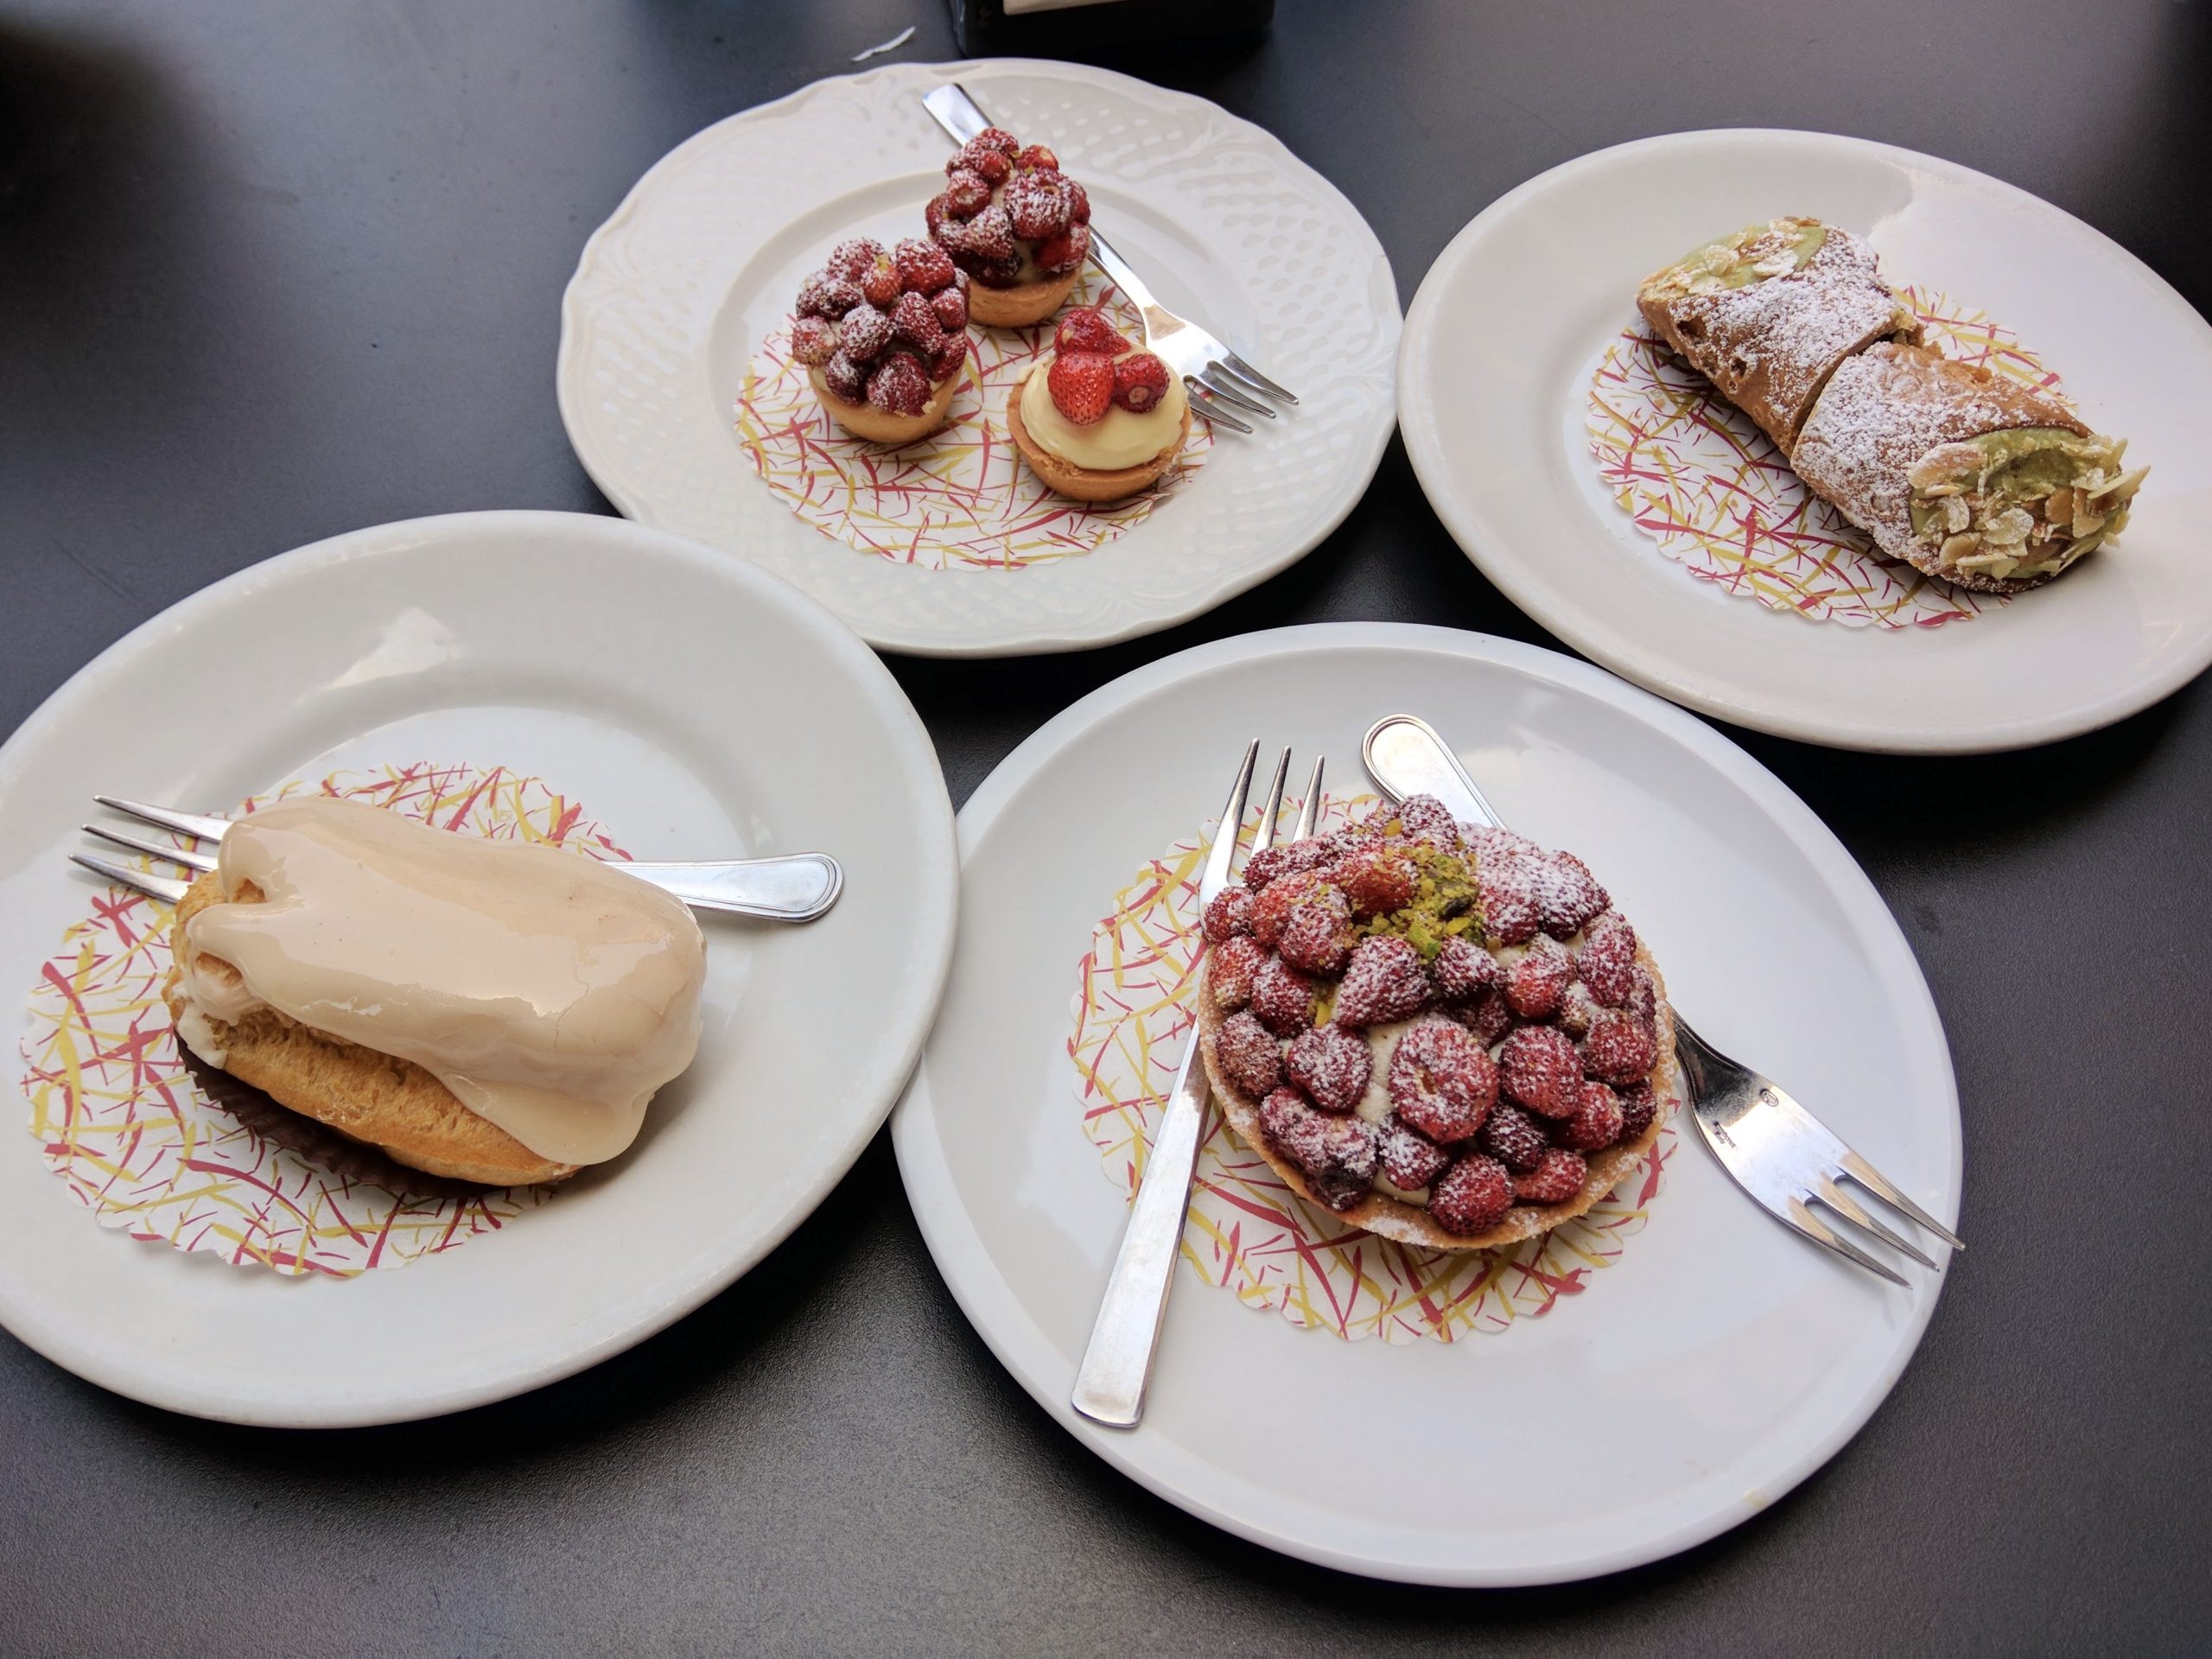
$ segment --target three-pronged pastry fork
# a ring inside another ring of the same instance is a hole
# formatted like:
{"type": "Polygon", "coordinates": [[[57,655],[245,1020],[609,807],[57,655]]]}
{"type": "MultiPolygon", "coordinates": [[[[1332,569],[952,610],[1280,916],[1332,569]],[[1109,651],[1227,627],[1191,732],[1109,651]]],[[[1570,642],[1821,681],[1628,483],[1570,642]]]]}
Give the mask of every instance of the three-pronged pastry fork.
{"type": "MultiPolygon", "coordinates": [[[[1146,1157],[1141,1180],[1071,1396],[1077,1412],[1106,1427],[1134,1427],[1142,1417],[1146,1388],[1181,1244],[1191,1184],[1210,1097],[1196,1019],[1190,1039],[1146,1157]]],[[[1258,749],[1256,740],[1244,752],[1203,866],[1198,898],[1201,910],[1228,886],[1258,749]]],[[[1251,855],[1268,849],[1273,844],[1292,752],[1286,747],[1278,760],[1250,847],[1251,855]]],[[[1318,810],[1324,766],[1317,758],[1292,834],[1294,841],[1311,835],[1318,810]]],[[[1194,976],[1203,962],[1203,953],[1192,967],[1194,976]]]]}
{"type": "MultiPolygon", "coordinates": [[[[1094,221],[1090,226],[1090,258],[1098,264],[1140,314],[1147,347],[1181,378],[1198,410],[1213,424],[1250,435],[1255,429],[1230,410],[1271,420],[1279,417],[1267,400],[1295,407],[1298,397],[1256,369],[1195,321],[1171,311],[1154,296],[1147,284],[1106,239],[1094,221]]],[[[922,102],[931,117],[957,144],[963,144],[992,124],[961,85],[950,82],[926,93],[922,102]]]]}
{"type": "MultiPolygon", "coordinates": [[[[612,861],[612,866],[671,893],[692,908],[728,912],[769,920],[805,923],[827,912],[841,894],[843,872],[836,860],[826,854],[807,853],[779,857],[715,862],[612,861]]],[[[119,813],[210,844],[219,842],[232,821],[101,795],[95,801],[119,813]]],[[[72,854],[73,862],[123,886],[172,904],[183,899],[188,882],[151,874],[94,854],[72,854]]],[[[103,840],[200,873],[217,868],[217,858],[210,853],[142,838],[88,823],[82,829],[103,840]]]]}
{"type": "MultiPolygon", "coordinates": [[[[1964,1249],[1959,1238],[1887,1179],[1772,1080],[1732,1060],[1700,1037],[1670,1002],[1677,1052],[1690,1096],[1691,1114],[1706,1143],[1733,1179],[1762,1207],[1799,1234],[1899,1286],[1908,1281],[1891,1266],[1814,1212],[1815,1205],[1930,1269],[1936,1262],[1919,1248],[1869,1212],[1839,1183],[1847,1179],[1954,1249],[1964,1249]]],[[[1369,730],[1362,750],[1370,777],[1393,799],[1431,794],[1462,821],[1505,827],[1456,757],[1426,721],[1404,715],[1387,716],[1369,730]]]]}

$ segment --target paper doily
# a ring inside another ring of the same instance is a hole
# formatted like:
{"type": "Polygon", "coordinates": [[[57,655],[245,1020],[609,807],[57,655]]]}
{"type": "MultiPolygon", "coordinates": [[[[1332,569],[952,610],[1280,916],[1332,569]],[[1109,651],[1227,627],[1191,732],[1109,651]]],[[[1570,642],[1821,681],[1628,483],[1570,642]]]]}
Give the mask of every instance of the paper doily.
{"type": "MultiPolygon", "coordinates": [[[[1154,486],[1122,502],[1097,505],[1072,501],[1051,492],[1023,463],[1007,431],[1003,412],[1007,392],[1050,348],[1056,318],[1027,329],[974,328],[968,365],[947,428],[911,445],[892,448],[849,436],[823,410],[803,365],[789,357],[789,324],[766,340],[747,367],[735,414],[740,442],[761,478],[806,524],[863,553],[930,569],[1018,569],[1087,553],[1127,532],[1188,483],[1206,459],[1212,438],[1207,422],[1195,418],[1179,456],[1154,486]]],[[[1095,271],[1089,271],[1070,302],[1108,306],[1126,336],[1141,337],[1135,314],[1095,271]]]]}
{"type": "MultiPolygon", "coordinates": [[[[1590,1274],[1618,1261],[1627,1238],[1642,1228],[1675,1143],[1671,1127],[1616,1192],[1575,1221],[1503,1250],[1428,1251],[1361,1231],[1292,1194],[1262,1158],[1238,1141],[1217,1109],[1211,1109],[1197,1163],[1181,1255],[1208,1284],[1230,1287],[1248,1307],[1275,1309],[1294,1324],[1351,1339],[1446,1341],[1503,1331],[1586,1289],[1590,1274]]],[[[1081,1130],[1100,1154],[1104,1177],[1133,1199],[1169,1085],[1194,1031],[1202,842],[1184,841],[1152,860],[1116,894],[1080,965],[1069,1045],[1081,1130]]],[[[1375,797],[1325,795],[1318,827],[1325,831],[1358,817],[1375,797]]],[[[1249,842],[1256,811],[1239,833],[1249,842]]]]}
{"type": "MultiPolygon", "coordinates": [[[[42,965],[31,995],[32,1023],[22,1043],[30,1128],[47,1163],[105,1227],[283,1274],[346,1277],[434,1255],[499,1229],[551,1198],[553,1186],[490,1190],[409,1171],[181,1054],[160,992],[169,969],[172,906],[113,886],[94,895],[88,917],[67,929],[61,950],[42,965]]],[[[421,763],[291,782],[244,804],[245,809],[308,791],[370,803],[464,834],[541,842],[602,859],[628,859],[601,826],[541,781],[495,768],[421,763]]],[[[172,868],[140,858],[138,868],[172,868]]]]}
{"type": "MultiPolygon", "coordinates": [[[[1674,357],[1639,319],[1607,347],[1592,376],[1586,420],[1590,450],[1609,493],[1664,554],[1696,576],[1773,608],[1852,626],[1930,627],[1971,619],[2005,599],[1959,589],[1879,553],[1868,537],[1802,485],[1771,441],[1694,370],[1674,357]]],[[[1931,349],[2056,395],[2059,380],[2002,325],[1940,293],[1907,288],[1901,296],[1923,322],[1931,349]]]]}

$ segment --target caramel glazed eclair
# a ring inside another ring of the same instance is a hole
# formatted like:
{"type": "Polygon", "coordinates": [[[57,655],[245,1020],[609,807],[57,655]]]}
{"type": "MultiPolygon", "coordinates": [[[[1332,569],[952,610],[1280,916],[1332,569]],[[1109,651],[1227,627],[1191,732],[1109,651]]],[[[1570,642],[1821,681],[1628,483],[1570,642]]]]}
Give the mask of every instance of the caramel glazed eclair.
{"type": "Polygon", "coordinates": [[[264,1090],[279,1103],[431,1174],[502,1186],[559,1179],[628,1148],[655,1091],[690,1065],[699,1039],[705,941],[688,909],[671,895],[595,859],[527,842],[482,841],[356,803],[307,796],[276,802],[237,822],[223,836],[218,869],[196,880],[175,911],[173,967],[162,989],[181,1042],[201,1060],[264,1090]]]}

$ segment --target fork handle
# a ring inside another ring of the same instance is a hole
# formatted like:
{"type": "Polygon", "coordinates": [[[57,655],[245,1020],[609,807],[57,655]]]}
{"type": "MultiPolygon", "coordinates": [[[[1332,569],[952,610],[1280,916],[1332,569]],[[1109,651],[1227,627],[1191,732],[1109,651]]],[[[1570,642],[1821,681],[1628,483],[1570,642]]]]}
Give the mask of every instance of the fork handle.
{"type": "Polygon", "coordinates": [[[1376,722],[1363,740],[1363,760],[1372,779],[1396,802],[1421,793],[1433,796],[1459,820],[1503,829],[1503,823],[1452,752],[1427,722],[1409,715],[1393,715],[1376,722]]]}
{"type": "Polygon", "coordinates": [[[842,870],[836,860],[824,853],[810,853],[751,860],[695,862],[609,861],[609,867],[635,876],[669,893],[693,908],[727,912],[769,920],[803,922],[822,916],[835,904],[842,891],[842,870]]]}
{"type": "Polygon", "coordinates": [[[1179,1253],[1192,1178],[1208,1098],[1206,1074],[1198,1058],[1201,1037],[1194,1031],[1167,1100],[1070,1400],[1077,1413],[1108,1427],[1133,1428],[1141,1418],[1147,1382],[1179,1253]]]}
{"type": "MultiPolygon", "coordinates": [[[[957,144],[964,144],[992,124],[961,84],[949,81],[927,92],[922,101],[927,112],[957,144]]],[[[1093,223],[1090,226],[1090,257],[1134,305],[1142,309],[1157,304],[1148,288],[1093,223]]]]}

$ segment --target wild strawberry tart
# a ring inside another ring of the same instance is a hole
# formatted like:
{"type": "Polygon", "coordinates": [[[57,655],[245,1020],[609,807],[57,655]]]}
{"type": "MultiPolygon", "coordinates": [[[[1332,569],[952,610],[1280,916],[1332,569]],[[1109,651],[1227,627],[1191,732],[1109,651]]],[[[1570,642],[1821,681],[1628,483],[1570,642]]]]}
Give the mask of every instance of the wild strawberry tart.
{"type": "Polygon", "coordinates": [[[1052,353],[1034,365],[1007,395],[1007,420],[1010,435],[1032,471],[1056,493],[1080,500],[1100,502],[1116,500],[1151,486],[1172,463],[1188,435],[1191,416],[1185,389],[1156,354],[1135,348],[1096,308],[1073,308],[1060,317],[1052,353]]]}
{"type": "Polygon", "coordinates": [[[970,300],[975,321],[993,327],[1027,327],[1052,315],[1072,289],[1089,252],[1090,207],[1083,186],[1063,173],[1052,151],[1042,145],[1026,146],[1004,129],[988,128],[969,142],[947,162],[948,186],[927,205],[926,219],[932,238],[976,283],[970,300]]]}
{"type": "Polygon", "coordinates": [[[1654,1144],[1675,1083],[1673,1028],[1656,964],[1581,861],[1503,830],[1458,823],[1433,798],[1415,797],[1347,829],[1261,853],[1207,909],[1200,1028],[1209,1078],[1231,1125],[1299,1194],[1371,1232],[1427,1248],[1483,1249],[1530,1237],[1582,1213],[1613,1188],[1654,1144]]]}
{"type": "Polygon", "coordinates": [[[903,239],[890,254],[874,240],[855,238],[836,245],[823,268],[807,277],[798,294],[791,348],[794,358],[808,367],[814,391],[830,416],[855,436],[890,444],[913,442],[943,427],[968,353],[968,279],[936,244],[918,238],[903,239]]]}

